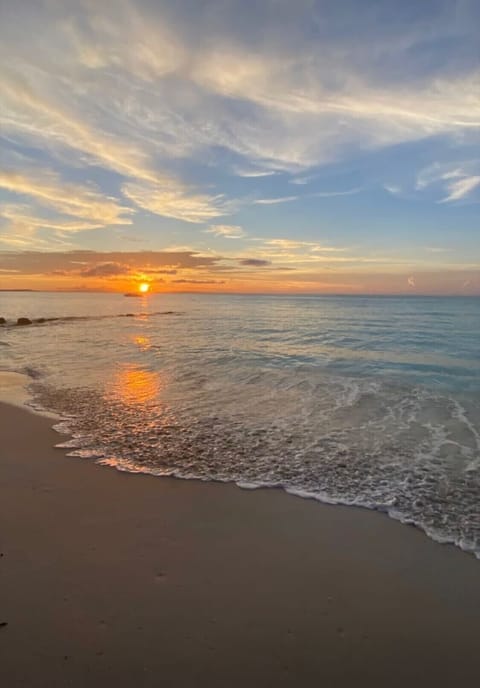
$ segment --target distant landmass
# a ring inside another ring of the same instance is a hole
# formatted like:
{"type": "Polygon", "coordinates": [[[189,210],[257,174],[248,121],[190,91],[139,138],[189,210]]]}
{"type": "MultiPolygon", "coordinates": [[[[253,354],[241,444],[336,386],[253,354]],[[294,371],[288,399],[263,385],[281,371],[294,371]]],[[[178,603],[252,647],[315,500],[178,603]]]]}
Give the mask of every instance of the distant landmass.
{"type": "Polygon", "coordinates": [[[33,292],[37,290],[31,289],[0,289],[0,292],[33,292]]]}

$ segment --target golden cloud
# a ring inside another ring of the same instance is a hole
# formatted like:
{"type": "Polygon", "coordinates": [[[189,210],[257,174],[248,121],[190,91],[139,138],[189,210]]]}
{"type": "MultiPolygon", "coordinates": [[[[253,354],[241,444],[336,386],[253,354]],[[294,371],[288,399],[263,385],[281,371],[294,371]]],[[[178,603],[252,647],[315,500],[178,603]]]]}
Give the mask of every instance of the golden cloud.
{"type": "Polygon", "coordinates": [[[115,200],[109,199],[85,185],[69,184],[61,182],[57,175],[47,170],[35,173],[8,171],[0,171],[0,187],[16,194],[31,196],[40,204],[63,214],[86,219],[101,225],[131,224],[130,216],[134,211],[130,208],[121,205],[115,200]]]}

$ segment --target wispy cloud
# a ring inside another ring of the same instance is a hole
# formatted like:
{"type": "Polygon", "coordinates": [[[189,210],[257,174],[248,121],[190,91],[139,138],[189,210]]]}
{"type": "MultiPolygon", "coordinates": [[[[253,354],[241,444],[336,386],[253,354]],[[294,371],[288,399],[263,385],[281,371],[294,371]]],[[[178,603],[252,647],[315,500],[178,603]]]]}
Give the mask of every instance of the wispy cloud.
{"type": "Polygon", "coordinates": [[[6,100],[6,107],[0,119],[5,131],[23,135],[34,141],[43,140],[46,148],[57,145],[65,146],[87,156],[86,161],[100,164],[123,175],[141,178],[147,181],[158,181],[159,176],[149,162],[149,155],[138,147],[88,124],[77,115],[67,110],[65,106],[59,105],[51,94],[53,85],[50,81],[54,74],[43,73],[42,79],[45,90],[40,92],[41,81],[33,86],[26,74],[33,76],[34,68],[30,65],[23,74],[17,71],[4,70],[1,80],[2,91],[6,100]]]}
{"type": "Polygon", "coordinates": [[[470,169],[472,163],[468,161],[463,161],[460,163],[442,163],[436,162],[420,170],[417,176],[416,183],[416,189],[421,190],[439,183],[443,185],[453,179],[459,179],[468,176],[467,169],[470,169]]]}
{"type": "Polygon", "coordinates": [[[421,191],[431,187],[436,188],[444,196],[437,201],[444,204],[466,199],[480,184],[480,160],[470,160],[459,163],[435,163],[420,171],[417,177],[416,189],[421,191]]]}
{"type": "Polygon", "coordinates": [[[358,188],[354,188],[352,189],[342,190],[320,191],[306,194],[301,197],[297,195],[286,196],[275,198],[270,198],[256,199],[253,203],[260,205],[272,205],[300,200],[301,198],[305,199],[310,198],[327,198],[341,196],[347,196],[359,193],[362,189],[358,188]]]}
{"type": "Polygon", "coordinates": [[[21,231],[29,232],[38,229],[50,229],[63,234],[73,232],[72,233],[104,227],[105,223],[97,221],[67,220],[69,219],[53,219],[30,214],[29,206],[14,204],[7,204],[0,207],[0,217],[8,221],[11,227],[21,231]]]}
{"type": "Polygon", "coordinates": [[[298,200],[299,196],[287,196],[283,197],[273,198],[255,199],[254,203],[260,205],[272,205],[282,203],[290,202],[298,200]]]}
{"type": "Polygon", "coordinates": [[[198,194],[188,193],[185,189],[166,186],[166,187],[136,183],[123,184],[122,191],[127,198],[138,206],[152,213],[193,223],[204,223],[223,215],[230,214],[235,206],[222,195],[211,196],[198,194]]]}
{"type": "Polygon", "coordinates": [[[346,250],[344,247],[335,247],[322,244],[318,242],[295,240],[280,238],[263,241],[264,246],[287,251],[296,250],[307,250],[313,252],[342,252],[346,250]]]}
{"type": "Polygon", "coordinates": [[[0,251],[23,250],[37,250],[41,251],[54,250],[62,251],[74,248],[72,243],[57,236],[51,236],[47,239],[43,239],[27,228],[13,225],[6,229],[0,231],[0,251]]]}
{"type": "Polygon", "coordinates": [[[294,177],[289,180],[289,183],[296,185],[306,185],[310,183],[316,179],[318,175],[309,175],[305,176],[298,176],[294,177]]]}
{"type": "Polygon", "coordinates": [[[310,197],[314,197],[325,198],[340,196],[347,196],[356,194],[361,191],[361,187],[357,187],[352,189],[342,190],[323,191],[315,192],[309,195],[310,197]]]}
{"type": "Polygon", "coordinates": [[[236,166],[233,169],[234,174],[240,177],[249,178],[256,178],[267,177],[272,176],[278,174],[278,171],[259,168],[258,167],[236,166]]]}
{"type": "Polygon", "coordinates": [[[387,192],[394,196],[399,196],[402,192],[402,188],[400,185],[392,184],[384,184],[383,187],[387,192]]]}
{"type": "Polygon", "coordinates": [[[211,233],[218,237],[222,237],[230,239],[237,239],[244,238],[246,234],[242,227],[235,225],[211,225],[206,231],[207,233],[211,233]]]}
{"type": "Polygon", "coordinates": [[[0,171],[0,187],[16,194],[33,198],[39,204],[63,214],[75,217],[87,219],[94,223],[102,225],[121,224],[131,224],[132,209],[121,205],[118,201],[107,198],[96,191],[83,185],[62,183],[56,174],[48,170],[42,170],[41,173],[21,173],[14,171],[0,171]]]}
{"type": "Polygon", "coordinates": [[[467,177],[450,183],[447,186],[449,192],[447,196],[441,200],[442,203],[446,203],[462,199],[466,197],[476,188],[480,185],[480,176],[467,177]]]}

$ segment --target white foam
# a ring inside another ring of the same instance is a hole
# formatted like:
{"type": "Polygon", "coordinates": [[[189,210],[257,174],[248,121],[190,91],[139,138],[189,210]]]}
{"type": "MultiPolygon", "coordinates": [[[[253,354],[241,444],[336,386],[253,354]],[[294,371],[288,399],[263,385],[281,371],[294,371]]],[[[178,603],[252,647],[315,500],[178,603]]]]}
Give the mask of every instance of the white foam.
{"type": "MultiPolygon", "coordinates": [[[[289,371],[274,371],[260,384],[236,385],[232,396],[232,379],[212,375],[207,391],[178,385],[173,394],[160,401],[154,399],[139,405],[93,389],[47,389],[38,398],[47,408],[58,408],[71,417],[55,429],[72,436],[59,440],[72,456],[92,460],[120,471],[206,481],[233,482],[243,489],[280,488],[293,495],[326,503],[374,509],[404,523],[415,524],[435,540],[452,543],[479,556],[476,493],[478,477],[472,466],[475,450],[476,417],[453,405],[449,397],[420,387],[360,379],[351,381],[306,371],[305,376],[314,379],[313,392],[299,384],[288,384],[289,371]]],[[[302,371],[293,371],[296,383],[302,371]]]]}

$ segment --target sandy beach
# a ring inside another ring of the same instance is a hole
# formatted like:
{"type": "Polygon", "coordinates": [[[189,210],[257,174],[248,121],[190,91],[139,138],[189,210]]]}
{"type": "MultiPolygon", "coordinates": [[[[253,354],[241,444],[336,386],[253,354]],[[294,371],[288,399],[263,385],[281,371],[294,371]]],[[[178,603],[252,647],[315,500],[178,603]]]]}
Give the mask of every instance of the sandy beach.
{"type": "Polygon", "coordinates": [[[125,474],[68,456],[52,446],[59,440],[50,420],[2,403],[0,407],[0,540],[0,645],[2,685],[50,688],[69,686],[327,686],[470,686],[478,681],[478,639],[480,635],[480,562],[453,547],[436,544],[415,528],[404,526],[378,513],[351,508],[333,507],[293,497],[279,490],[246,491],[233,486],[125,474]]]}

